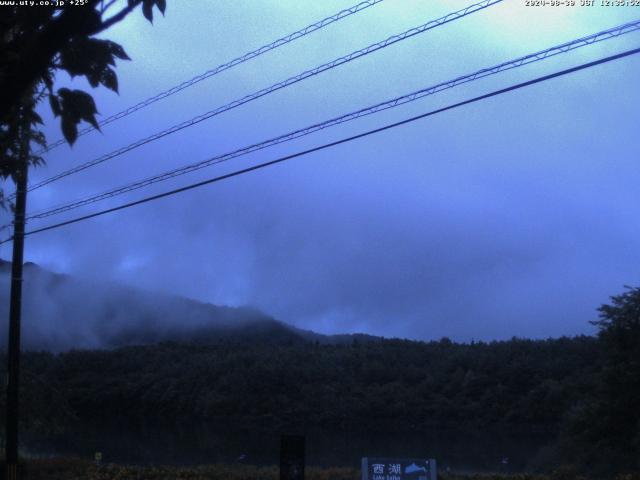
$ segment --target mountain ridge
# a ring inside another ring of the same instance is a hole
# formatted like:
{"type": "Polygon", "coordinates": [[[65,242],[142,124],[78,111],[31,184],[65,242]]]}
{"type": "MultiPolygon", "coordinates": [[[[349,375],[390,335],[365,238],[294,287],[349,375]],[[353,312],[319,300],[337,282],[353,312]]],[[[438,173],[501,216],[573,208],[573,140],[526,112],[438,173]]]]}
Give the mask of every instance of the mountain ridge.
{"type": "MultiPolygon", "coordinates": [[[[183,343],[250,342],[285,344],[309,343],[332,344],[378,341],[382,338],[364,334],[349,334],[327,335],[299,328],[276,319],[260,310],[248,306],[234,307],[217,305],[176,295],[149,291],[112,282],[82,280],[70,275],[52,272],[32,262],[25,262],[23,298],[23,348],[30,350],[62,351],[79,348],[113,348],[137,345],[150,345],[168,341],[183,343]]],[[[3,296],[7,300],[0,303],[0,315],[8,318],[10,262],[0,259],[0,300],[3,296]]],[[[6,328],[0,331],[0,342],[6,345],[6,328]]]]}

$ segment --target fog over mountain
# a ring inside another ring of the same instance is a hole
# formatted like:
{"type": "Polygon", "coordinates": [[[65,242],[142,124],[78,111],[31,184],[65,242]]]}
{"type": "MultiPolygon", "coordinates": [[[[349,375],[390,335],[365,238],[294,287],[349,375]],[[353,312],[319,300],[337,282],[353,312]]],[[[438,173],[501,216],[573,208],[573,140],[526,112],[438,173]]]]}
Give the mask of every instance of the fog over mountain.
{"type": "MultiPolygon", "coordinates": [[[[167,341],[210,343],[222,340],[235,340],[269,342],[297,342],[313,340],[320,343],[350,341],[351,335],[326,336],[294,328],[250,307],[235,308],[204,303],[182,297],[156,293],[109,282],[100,282],[51,272],[27,261],[24,271],[22,326],[22,345],[24,349],[60,351],[76,348],[107,348],[128,345],[150,344],[167,341]]],[[[4,325],[0,330],[0,341],[3,348],[6,344],[11,263],[0,260],[0,313],[4,325]]]]}
{"type": "MultiPolygon", "coordinates": [[[[640,90],[628,87],[640,74],[639,55],[519,90],[265,169],[129,209],[28,237],[24,258],[54,271],[109,280],[222,305],[251,305],[291,325],[324,333],[359,332],[429,341],[445,336],[457,341],[560,337],[594,333],[595,309],[627,285],[639,285],[640,183],[637,154],[640,90]]],[[[28,201],[29,214],[81,199],[260,142],[507,61],[627,23],[634,19],[634,7],[532,8],[512,0],[423,33],[270,94],[31,192],[28,201]]],[[[140,15],[132,15],[111,29],[106,37],[121,44],[133,61],[118,63],[119,93],[93,88],[82,78],[59,78],[59,87],[85,90],[94,96],[101,120],[269,42],[351,6],[349,0],[255,2],[198,2],[198,8],[168,7],[167,16],[151,25],[140,15]]],[[[387,1],[229,70],[80,138],[73,147],[63,146],[46,153],[46,166],[29,171],[31,183],[39,182],[131,144],[181,122],[456,10],[460,1],[387,1]]],[[[335,141],[499,89],[637,47],[638,31],[481,79],[332,128],[59,215],[30,220],[29,228],[43,227],[335,141]]],[[[50,143],[61,137],[60,123],[45,100],[39,108],[50,143]]],[[[0,225],[11,223],[11,211],[0,211],[0,225]]],[[[0,257],[9,259],[10,244],[0,245],[0,257]]],[[[14,188],[9,180],[2,187],[8,195],[14,188]]]]}

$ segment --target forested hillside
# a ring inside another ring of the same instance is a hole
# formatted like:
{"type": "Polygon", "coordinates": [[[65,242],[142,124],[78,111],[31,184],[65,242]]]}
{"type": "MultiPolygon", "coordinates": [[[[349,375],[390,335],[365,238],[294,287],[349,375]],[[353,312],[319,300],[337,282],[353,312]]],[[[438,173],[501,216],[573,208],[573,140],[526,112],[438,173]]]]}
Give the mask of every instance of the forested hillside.
{"type": "Polygon", "coordinates": [[[566,413],[580,402],[593,379],[599,353],[596,340],[589,337],[543,341],[515,340],[504,342],[455,344],[447,340],[429,343],[395,340],[372,342],[354,342],[348,345],[321,345],[316,342],[282,345],[248,342],[224,342],[208,346],[166,343],[153,346],[130,347],[109,351],[72,351],[56,355],[49,353],[27,353],[24,358],[27,418],[35,419],[43,415],[50,421],[63,411],[83,421],[108,417],[160,422],[172,419],[210,419],[222,416],[267,425],[303,425],[338,426],[348,422],[351,428],[369,430],[394,428],[418,430],[431,425],[450,426],[486,426],[556,432],[566,413]],[[58,402],[65,408],[52,408],[58,402]]]}
{"type": "MultiPolygon", "coordinates": [[[[447,339],[423,342],[358,335],[324,336],[299,330],[274,321],[256,323],[255,332],[249,323],[232,335],[221,335],[218,326],[196,342],[168,342],[103,350],[71,350],[63,353],[28,352],[23,355],[22,408],[23,431],[48,436],[101,422],[122,425],[163,426],[225,421],[236,427],[274,432],[287,430],[330,429],[369,435],[379,432],[420,432],[448,429],[522,433],[530,437],[542,435],[551,440],[542,463],[569,462],[593,471],[637,471],[640,454],[640,372],[638,368],[640,289],[631,289],[600,308],[599,335],[542,340],[513,339],[509,341],[454,343],[447,339]]],[[[0,366],[3,370],[7,360],[0,357],[0,366]]]]}

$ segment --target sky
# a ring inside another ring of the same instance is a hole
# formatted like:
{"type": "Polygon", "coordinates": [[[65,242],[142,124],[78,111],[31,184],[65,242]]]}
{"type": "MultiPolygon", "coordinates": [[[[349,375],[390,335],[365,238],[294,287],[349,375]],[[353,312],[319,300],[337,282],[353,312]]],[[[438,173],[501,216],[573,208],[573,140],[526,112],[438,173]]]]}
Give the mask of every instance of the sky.
{"type": "MultiPolygon", "coordinates": [[[[427,340],[446,336],[458,341],[592,334],[596,308],[629,285],[640,286],[640,209],[638,149],[640,55],[638,55],[453,110],[375,135],[185,193],[26,238],[25,258],[53,271],[180,295],[218,305],[253,306],[286,323],[323,333],[364,333],[427,340]]],[[[33,192],[28,198],[29,212],[41,210],[231,150],[542,49],[640,18],[640,7],[592,6],[527,7],[524,0],[508,0],[333,69],[33,192]]],[[[101,88],[92,91],[102,118],[357,2],[353,0],[247,0],[241,1],[169,0],[165,17],[156,15],[152,26],[137,11],[101,36],[121,43],[133,61],[118,63],[119,95],[101,88]]],[[[31,171],[31,184],[330,60],[474,3],[460,0],[388,0],[212,78],[79,139],[72,148],[65,145],[46,155],[47,166],[31,171]]],[[[640,32],[630,34],[468,84],[408,104],[50,219],[30,222],[29,229],[120,204],[329,142],[536,77],[639,46],[640,32]]],[[[60,127],[45,104],[41,108],[49,141],[60,139],[60,127]]],[[[91,90],[83,80],[59,77],[56,85],[91,90]]],[[[9,259],[10,245],[0,245],[0,258],[9,259]]]]}

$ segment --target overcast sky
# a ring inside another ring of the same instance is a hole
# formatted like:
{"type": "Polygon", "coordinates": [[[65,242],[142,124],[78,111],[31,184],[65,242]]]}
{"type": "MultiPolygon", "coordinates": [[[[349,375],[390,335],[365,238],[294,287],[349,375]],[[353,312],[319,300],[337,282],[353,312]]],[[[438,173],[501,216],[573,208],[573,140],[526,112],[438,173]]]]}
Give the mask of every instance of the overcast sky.
{"type": "MultiPolygon", "coordinates": [[[[640,113],[640,56],[634,56],[419,121],[381,134],[169,198],[27,238],[25,258],[54,271],[118,281],[147,289],[170,292],[217,304],[254,306],[287,323],[325,333],[361,332],[420,339],[501,339],[516,336],[540,338],[593,332],[596,308],[627,285],[640,286],[640,167],[638,156],[640,113]]],[[[524,0],[507,1],[349,63],[34,192],[29,198],[29,211],[39,210],[218,154],[547,47],[640,18],[639,7],[527,7],[524,0]]],[[[352,4],[355,0],[247,0],[243,1],[169,0],[166,15],[149,25],[138,11],[103,35],[122,44],[133,61],[119,63],[120,96],[103,89],[93,91],[102,117],[106,116],[352,4]]],[[[388,0],[222,74],[82,138],[71,148],[64,146],[47,155],[48,166],[31,172],[32,183],[327,61],[470,4],[474,1],[388,0]]],[[[640,45],[640,32],[630,34],[431,96],[411,104],[73,212],[28,225],[33,228],[173,188],[392,122],[502,87],[640,45]]],[[[48,139],[59,139],[60,129],[46,108],[48,139]]],[[[9,258],[11,245],[1,246],[0,257],[9,258]]],[[[86,88],[85,82],[75,79],[73,88],[86,88]]]]}

